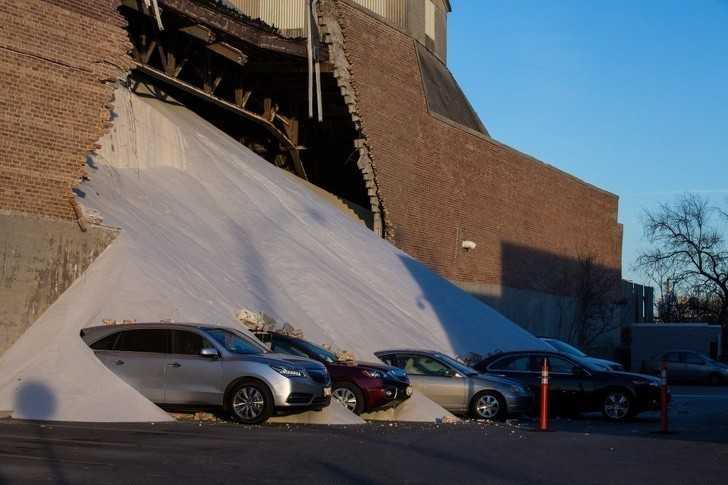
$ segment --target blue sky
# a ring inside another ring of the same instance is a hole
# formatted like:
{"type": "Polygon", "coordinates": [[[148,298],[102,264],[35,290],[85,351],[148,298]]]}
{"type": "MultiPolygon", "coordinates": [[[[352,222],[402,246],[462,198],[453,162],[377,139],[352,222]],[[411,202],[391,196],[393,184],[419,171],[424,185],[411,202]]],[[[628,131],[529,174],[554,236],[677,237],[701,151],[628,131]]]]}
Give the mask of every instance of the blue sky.
{"type": "Polygon", "coordinates": [[[700,192],[728,208],[728,0],[454,0],[449,22],[449,66],[493,137],[620,196],[620,222],[624,223],[623,276],[640,281],[643,277],[631,270],[638,250],[645,246],[640,222],[643,212],[686,191],[700,192]]]}

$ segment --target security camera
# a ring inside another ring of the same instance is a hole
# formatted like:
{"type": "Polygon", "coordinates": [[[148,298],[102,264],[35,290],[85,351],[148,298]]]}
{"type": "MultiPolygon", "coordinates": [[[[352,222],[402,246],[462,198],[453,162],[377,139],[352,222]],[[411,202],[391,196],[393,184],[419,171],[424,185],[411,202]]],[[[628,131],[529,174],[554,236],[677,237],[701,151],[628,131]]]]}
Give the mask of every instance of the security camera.
{"type": "Polygon", "coordinates": [[[467,251],[469,251],[475,249],[477,245],[476,244],[475,242],[468,240],[466,240],[462,242],[462,248],[463,248],[467,251]]]}

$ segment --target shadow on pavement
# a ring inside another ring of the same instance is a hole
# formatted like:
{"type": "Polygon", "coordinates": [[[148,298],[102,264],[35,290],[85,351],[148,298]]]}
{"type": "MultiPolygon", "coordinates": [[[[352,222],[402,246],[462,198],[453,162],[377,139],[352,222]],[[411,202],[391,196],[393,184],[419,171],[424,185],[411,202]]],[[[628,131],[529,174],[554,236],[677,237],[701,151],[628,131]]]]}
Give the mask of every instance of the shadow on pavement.
{"type": "MultiPolygon", "coordinates": [[[[19,416],[27,416],[34,420],[42,421],[47,420],[56,414],[57,400],[52,390],[42,382],[23,382],[18,388],[15,398],[15,413],[19,416]]],[[[48,465],[50,481],[55,484],[62,485],[70,483],[66,478],[60,461],[56,455],[44,425],[36,427],[36,437],[41,444],[44,456],[48,465]]],[[[4,483],[1,476],[0,483],[4,483]]]]}
{"type": "MultiPolygon", "coordinates": [[[[677,395],[672,401],[669,414],[669,429],[671,433],[666,435],[658,433],[660,429],[660,414],[656,412],[645,412],[625,422],[619,423],[611,422],[598,413],[586,413],[576,416],[557,416],[550,419],[549,428],[556,432],[592,435],[626,436],[660,440],[672,440],[717,443],[728,443],[728,399],[714,400],[684,399],[677,395]]],[[[535,416],[521,420],[521,426],[536,429],[537,423],[535,416]]]]}

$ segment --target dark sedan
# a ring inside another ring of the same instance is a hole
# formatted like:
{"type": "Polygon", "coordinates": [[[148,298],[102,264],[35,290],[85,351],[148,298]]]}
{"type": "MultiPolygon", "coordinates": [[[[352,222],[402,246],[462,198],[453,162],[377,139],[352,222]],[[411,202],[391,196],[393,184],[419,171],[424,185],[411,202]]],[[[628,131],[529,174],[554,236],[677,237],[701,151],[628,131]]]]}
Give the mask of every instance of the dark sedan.
{"type": "Polygon", "coordinates": [[[273,352],[295,355],[316,360],[325,365],[332,379],[332,397],[338,400],[351,411],[358,414],[386,409],[396,406],[411,396],[412,389],[406,372],[396,367],[375,363],[339,361],[333,352],[305,340],[271,332],[255,333],[259,339],[268,344],[273,352]]]}
{"type": "Polygon", "coordinates": [[[508,352],[490,356],[472,367],[481,372],[512,378],[529,387],[537,396],[540,392],[540,374],[543,366],[544,358],[548,360],[550,372],[550,402],[555,411],[561,413],[571,413],[600,411],[610,420],[621,421],[634,416],[641,412],[659,408],[660,388],[660,381],[652,376],[607,370],[571,356],[554,352],[508,352]]]}

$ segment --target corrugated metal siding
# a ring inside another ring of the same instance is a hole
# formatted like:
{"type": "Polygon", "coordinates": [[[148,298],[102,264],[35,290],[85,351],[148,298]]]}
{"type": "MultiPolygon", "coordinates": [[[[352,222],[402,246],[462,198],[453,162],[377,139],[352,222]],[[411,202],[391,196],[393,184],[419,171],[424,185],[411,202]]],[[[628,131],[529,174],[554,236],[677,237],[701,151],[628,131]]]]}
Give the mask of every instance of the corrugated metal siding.
{"type": "Polygon", "coordinates": [[[260,0],[225,0],[225,4],[226,2],[244,14],[254,19],[260,18],[260,0]]]}
{"type": "Polygon", "coordinates": [[[426,6],[425,13],[426,11],[425,28],[425,34],[433,40],[437,40],[436,37],[436,8],[434,4],[431,0],[426,0],[426,6]]]}
{"type": "Polygon", "coordinates": [[[403,29],[406,29],[407,25],[406,20],[407,15],[406,8],[406,0],[353,0],[358,4],[370,10],[384,18],[394,25],[403,29]]]}
{"type": "Polygon", "coordinates": [[[447,14],[445,10],[438,8],[436,14],[436,28],[435,49],[435,53],[444,61],[446,61],[447,55],[447,14]]]}
{"type": "Polygon", "coordinates": [[[225,1],[244,14],[252,18],[261,20],[268,24],[277,28],[284,34],[291,37],[299,37],[305,35],[305,0],[227,0],[225,1]]]}
{"type": "Polygon", "coordinates": [[[299,29],[303,29],[305,24],[305,0],[278,0],[274,1],[268,0],[261,3],[261,19],[270,24],[284,30],[299,29]]]}
{"type": "MultiPolygon", "coordinates": [[[[251,18],[260,19],[266,23],[276,27],[285,35],[291,37],[299,37],[305,35],[305,0],[223,0],[227,3],[251,18]]],[[[407,0],[352,0],[356,3],[382,17],[396,27],[407,30],[407,0]]],[[[437,35],[445,30],[441,24],[446,23],[446,12],[430,0],[424,0],[426,13],[425,26],[426,34],[434,41],[436,50],[444,57],[445,35],[437,35]]]]}

